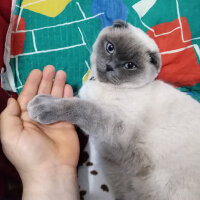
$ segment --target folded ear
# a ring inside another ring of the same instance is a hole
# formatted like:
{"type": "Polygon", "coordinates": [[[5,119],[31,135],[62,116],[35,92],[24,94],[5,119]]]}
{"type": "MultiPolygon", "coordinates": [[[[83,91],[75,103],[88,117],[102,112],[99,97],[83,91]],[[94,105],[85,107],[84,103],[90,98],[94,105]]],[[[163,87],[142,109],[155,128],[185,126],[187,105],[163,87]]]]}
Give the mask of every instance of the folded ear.
{"type": "Polygon", "coordinates": [[[155,66],[157,70],[159,70],[161,66],[161,57],[159,52],[149,52],[150,60],[151,63],[155,66]]]}

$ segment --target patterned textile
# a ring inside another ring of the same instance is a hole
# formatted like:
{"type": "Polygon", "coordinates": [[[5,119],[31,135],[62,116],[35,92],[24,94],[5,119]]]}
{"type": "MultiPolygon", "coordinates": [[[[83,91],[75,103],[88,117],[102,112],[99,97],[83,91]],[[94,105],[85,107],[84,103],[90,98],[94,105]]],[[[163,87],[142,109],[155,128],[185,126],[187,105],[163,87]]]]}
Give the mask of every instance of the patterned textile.
{"type": "Polygon", "coordinates": [[[142,29],[146,32],[155,40],[159,47],[162,55],[162,70],[158,78],[170,83],[177,87],[181,87],[180,90],[188,93],[198,100],[200,100],[200,69],[199,65],[200,51],[199,47],[200,41],[200,26],[198,18],[200,14],[200,2],[193,0],[189,1],[185,0],[170,0],[166,2],[165,0],[102,0],[58,0],[17,0],[12,18],[11,28],[8,34],[6,57],[6,65],[8,72],[2,75],[4,82],[3,87],[10,90],[20,92],[29,73],[32,69],[37,68],[42,69],[45,65],[50,64],[55,65],[57,70],[65,70],[68,74],[68,81],[73,87],[76,93],[81,86],[83,77],[86,79],[90,68],[90,59],[89,59],[93,44],[100,30],[106,26],[111,25],[115,19],[122,19],[142,29]]]}

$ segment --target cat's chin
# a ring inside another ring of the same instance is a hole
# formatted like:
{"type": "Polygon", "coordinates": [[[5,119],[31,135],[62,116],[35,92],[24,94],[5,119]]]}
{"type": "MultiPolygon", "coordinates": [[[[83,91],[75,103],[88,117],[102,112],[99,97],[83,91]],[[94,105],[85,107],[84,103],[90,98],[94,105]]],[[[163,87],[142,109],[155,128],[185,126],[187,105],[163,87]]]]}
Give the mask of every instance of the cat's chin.
{"type": "Polygon", "coordinates": [[[99,82],[104,83],[115,85],[117,86],[121,84],[121,83],[118,79],[112,78],[108,79],[110,78],[104,78],[100,77],[102,78],[98,78],[99,82]]]}
{"type": "Polygon", "coordinates": [[[121,83],[121,82],[118,77],[114,74],[112,73],[114,72],[106,72],[98,71],[97,78],[100,82],[113,84],[114,85],[120,85],[121,83]]]}
{"type": "Polygon", "coordinates": [[[96,78],[99,82],[111,85],[115,87],[123,88],[127,88],[134,89],[141,88],[149,84],[154,81],[152,81],[150,80],[145,82],[145,81],[138,80],[136,81],[123,81],[118,78],[112,71],[108,72],[104,72],[97,70],[96,78]]]}
{"type": "Polygon", "coordinates": [[[104,85],[105,83],[105,87],[110,85],[112,87],[122,89],[136,89],[144,87],[148,85],[149,84],[151,83],[142,83],[138,84],[131,82],[118,82],[112,81],[105,79],[107,80],[104,80],[97,78],[97,82],[98,81],[102,84],[104,85]]]}
{"type": "Polygon", "coordinates": [[[121,83],[121,82],[117,76],[112,72],[106,72],[106,77],[109,83],[111,83],[115,85],[120,85],[121,83]]]}

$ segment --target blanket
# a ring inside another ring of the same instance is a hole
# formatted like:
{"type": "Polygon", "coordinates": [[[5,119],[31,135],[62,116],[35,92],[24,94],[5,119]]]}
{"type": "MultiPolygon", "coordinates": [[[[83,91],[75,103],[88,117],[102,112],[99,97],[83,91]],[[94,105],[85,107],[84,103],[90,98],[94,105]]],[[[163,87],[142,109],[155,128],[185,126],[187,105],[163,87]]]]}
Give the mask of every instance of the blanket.
{"type": "Polygon", "coordinates": [[[200,53],[199,46],[200,42],[198,17],[200,13],[199,7],[200,2],[193,0],[189,2],[186,0],[169,0],[167,3],[163,0],[138,0],[84,0],[80,1],[76,0],[17,0],[15,5],[7,40],[6,59],[6,67],[8,71],[6,73],[2,73],[3,87],[8,90],[20,92],[30,71],[35,68],[43,69],[44,65],[51,64],[56,66],[57,71],[61,69],[67,72],[68,76],[68,83],[71,84],[76,93],[81,86],[83,79],[86,79],[90,69],[90,55],[92,50],[92,46],[98,34],[102,28],[112,24],[115,19],[122,19],[144,30],[151,37],[155,40],[159,47],[162,57],[162,69],[158,78],[172,84],[182,91],[192,95],[195,99],[200,100],[200,72],[199,63],[200,53]]]}

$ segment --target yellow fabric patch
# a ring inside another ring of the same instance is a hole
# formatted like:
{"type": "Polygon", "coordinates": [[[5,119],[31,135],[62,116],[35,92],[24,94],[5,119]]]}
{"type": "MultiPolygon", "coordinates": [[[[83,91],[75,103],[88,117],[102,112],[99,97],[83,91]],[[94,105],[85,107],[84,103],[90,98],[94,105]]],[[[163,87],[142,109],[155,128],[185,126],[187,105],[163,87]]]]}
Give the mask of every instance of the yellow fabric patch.
{"type": "Polygon", "coordinates": [[[86,81],[87,81],[91,71],[92,70],[88,70],[86,74],[84,75],[82,80],[84,84],[86,81]]]}
{"type": "Polygon", "coordinates": [[[23,0],[22,4],[21,6],[26,9],[45,15],[49,17],[55,17],[61,13],[65,8],[71,0],[23,0]]]}

